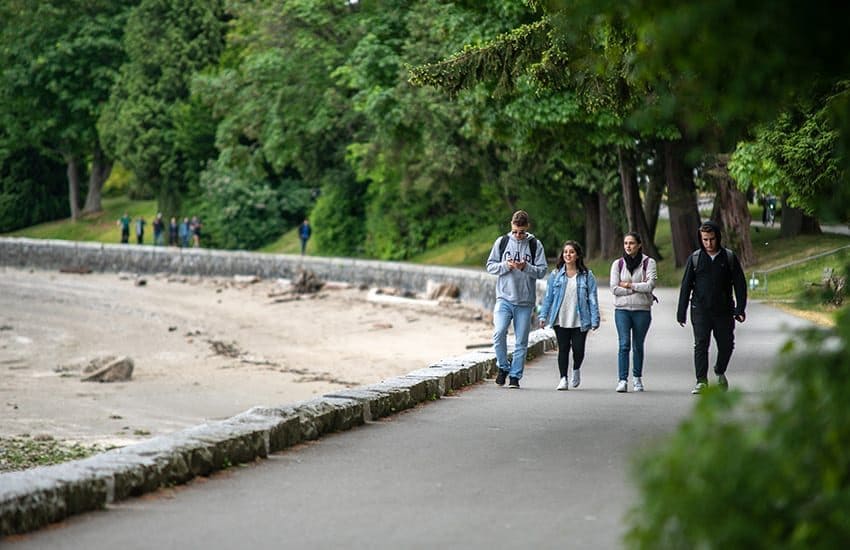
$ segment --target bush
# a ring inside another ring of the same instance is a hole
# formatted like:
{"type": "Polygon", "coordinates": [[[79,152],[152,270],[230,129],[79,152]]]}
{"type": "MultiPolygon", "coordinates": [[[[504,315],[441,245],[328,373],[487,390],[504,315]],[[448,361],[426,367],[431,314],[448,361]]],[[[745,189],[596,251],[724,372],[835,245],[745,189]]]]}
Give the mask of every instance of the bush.
{"type": "Polygon", "coordinates": [[[310,192],[300,180],[252,181],[235,171],[220,168],[216,171],[205,171],[201,178],[202,198],[196,205],[203,224],[204,245],[228,249],[256,249],[278,238],[286,229],[299,222],[307,209],[310,199],[310,192]]]}
{"type": "MultiPolygon", "coordinates": [[[[13,152],[0,160],[0,232],[7,232],[44,222],[69,217],[68,188],[65,166],[60,162],[43,156],[30,148],[13,152]]],[[[82,197],[84,189],[80,189],[82,197]]]]}
{"type": "Polygon", "coordinates": [[[640,487],[640,499],[630,516],[631,528],[625,539],[631,548],[788,548],[799,549],[843,547],[850,538],[850,523],[845,519],[850,506],[850,409],[846,403],[850,390],[850,315],[844,311],[835,330],[810,329],[797,341],[786,345],[776,370],[778,385],[754,401],[744,400],[741,393],[712,391],[701,397],[693,414],[665,444],[639,458],[635,473],[640,487]]]}

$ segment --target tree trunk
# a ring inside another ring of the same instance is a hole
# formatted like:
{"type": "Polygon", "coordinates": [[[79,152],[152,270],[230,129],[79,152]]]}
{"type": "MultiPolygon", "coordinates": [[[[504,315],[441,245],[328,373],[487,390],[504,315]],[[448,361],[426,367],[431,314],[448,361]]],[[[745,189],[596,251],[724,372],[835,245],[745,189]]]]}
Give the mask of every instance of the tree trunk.
{"type": "Polygon", "coordinates": [[[623,234],[611,214],[609,207],[609,202],[607,197],[604,193],[598,192],[600,221],[599,228],[601,251],[603,258],[613,258],[621,256],[623,252],[622,243],[623,234]]]}
{"type": "Polygon", "coordinates": [[[170,220],[171,216],[181,220],[181,214],[182,200],[179,192],[172,187],[167,186],[163,186],[160,190],[158,197],[158,212],[163,213],[163,220],[170,220]]]}
{"type": "MultiPolygon", "coordinates": [[[[663,174],[653,174],[650,175],[646,193],[644,206],[646,221],[650,238],[654,242],[662,199],[665,185],[663,174]]],[[[656,259],[662,259],[659,255],[656,259]]]]}
{"type": "Polygon", "coordinates": [[[685,164],[685,148],[681,140],[664,142],[663,149],[665,176],[668,193],[668,201],[673,250],[676,267],[683,267],[692,251],[699,248],[699,241],[698,230],[701,222],[697,204],[697,200],[692,168],[685,164]]]}
{"type": "Polygon", "coordinates": [[[586,194],[584,202],[585,210],[585,241],[584,246],[585,252],[585,256],[589,258],[594,258],[599,256],[601,252],[601,244],[600,237],[601,229],[599,192],[586,194]]]}
{"type": "Polygon", "coordinates": [[[744,268],[754,264],[756,260],[750,236],[751,214],[750,216],[746,195],[738,189],[737,185],[728,172],[728,165],[729,155],[716,155],[716,163],[705,174],[714,181],[717,193],[715,204],[718,217],[713,219],[724,229],[722,245],[731,249],[735,252],[744,268]]]}
{"type": "Polygon", "coordinates": [[[629,231],[638,232],[642,238],[642,249],[645,254],[654,258],[658,258],[659,254],[652,235],[649,230],[644,213],[637,180],[637,176],[633,160],[625,150],[618,146],[617,151],[620,179],[629,231]]]}
{"type": "Polygon", "coordinates": [[[80,218],[79,196],[79,176],[78,159],[71,154],[63,154],[67,167],[66,171],[69,190],[69,198],[71,218],[74,222],[80,218]]]}
{"type": "Polygon", "coordinates": [[[780,227],[780,237],[785,238],[794,237],[803,234],[811,234],[818,235],[822,233],[819,223],[815,218],[808,216],[800,209],[788,206],[785,195],[782,198],[782,207],[780,227]]]}
{"type": "Polygon", "coordinates": [[[97,144],[93,153],[91,173],[89,180],[89,185],[86,200],[83,209],[84,213],[102,212],[101,193],[102,189],[105,182],[110,176],[113,165],[112,161],[107,158],[99,144],[97,144]]]}

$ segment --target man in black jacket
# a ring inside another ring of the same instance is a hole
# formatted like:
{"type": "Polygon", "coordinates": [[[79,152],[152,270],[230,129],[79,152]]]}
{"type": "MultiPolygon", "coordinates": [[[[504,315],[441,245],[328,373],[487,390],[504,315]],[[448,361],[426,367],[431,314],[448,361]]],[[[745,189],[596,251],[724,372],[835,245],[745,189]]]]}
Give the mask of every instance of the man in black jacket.
{"type": "Polygon", "coordinates": [[[714,371],[717,376],[717,383],[724,389],[728,388],[728,381],[725,374],[733,351],[735,321],[744,323],[747,298],[746,279],[739,261],[732,251],[721,246],[721,230],[715,222],[707,221],[699,227],[701,248],[692,253],[686,264],[681,284],[677,312],[677,320],[681,326],[685,326],[687,305],[690,301],[691,320],[694,336],[694,359],[697,383],[691,393],[698,394],[708,386],[708,349],[712,332],[717,346],[717,354],[714,371]]]}

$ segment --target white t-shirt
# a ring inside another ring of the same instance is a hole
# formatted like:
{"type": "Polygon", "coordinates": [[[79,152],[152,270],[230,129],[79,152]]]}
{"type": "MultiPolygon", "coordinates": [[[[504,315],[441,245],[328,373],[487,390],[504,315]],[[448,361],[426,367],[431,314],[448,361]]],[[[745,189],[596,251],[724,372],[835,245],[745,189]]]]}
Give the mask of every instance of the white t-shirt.
{"type": "Polygon", "coordinates": [[[577,309],[577,275],[570,277],[566,276],[566,285],[564,285],[564,293],[556,324],[565,328],[573,328],[581,326],[580,320],[577,309]]]}

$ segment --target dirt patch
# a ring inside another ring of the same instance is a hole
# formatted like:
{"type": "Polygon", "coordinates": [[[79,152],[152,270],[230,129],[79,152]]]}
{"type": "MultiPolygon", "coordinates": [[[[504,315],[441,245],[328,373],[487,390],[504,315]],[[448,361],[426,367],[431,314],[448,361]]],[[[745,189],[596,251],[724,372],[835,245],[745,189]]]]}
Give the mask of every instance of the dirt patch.
{"type": "Polygon", "coordinates": [[[283,288],[278,281],[245,282],[234,279],[207,279],[195,277],[145,276],[147,284],[139,287],[133,275],[46,272],[0,268],[0,437],[47,434],[57,439],[117,446],[207,421],[226,418],[257,405],[273,406],[296,402],[346,387],[372,383],[424,367],[442,358],[466,353],[467,345],[489,340],[492,329],[486,314],[466,306],[445,304],[436,309],[369,303],[366,290],[327,285],[323,290],[288,301],[279,301],[283,288]],[[114,383],[81,383],[79,375],[67,366],[104,354],[126,355],[135,362],[131,381],[114,383]]]}

